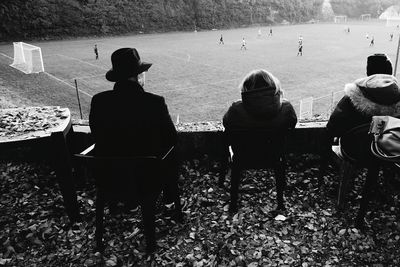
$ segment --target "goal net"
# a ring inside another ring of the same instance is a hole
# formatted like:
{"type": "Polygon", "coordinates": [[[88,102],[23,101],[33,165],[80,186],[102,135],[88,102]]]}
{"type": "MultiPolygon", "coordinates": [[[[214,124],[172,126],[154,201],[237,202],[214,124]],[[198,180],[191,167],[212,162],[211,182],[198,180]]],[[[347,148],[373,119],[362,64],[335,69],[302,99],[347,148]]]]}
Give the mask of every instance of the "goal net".
{"type": "Polygon", "coordinates": [[[334,23],[343,23],[347,22],[347,16],[343,16],[343,15],[341,16],[334,16],[334,23]]]}
{"type": "Polygon", "coordinates": [[[14,50],[14,57],[13,62],[10,66],[15,68],[27,74],[34,73],[44,72],[44,68],[42,56],[41,48],[36,46],[21,42],[13,42],[14,50]]]}
{"type": "Polygon", "coordinates": [[[386,26],[391,27],[400,27],[400,17],[388,17],[386,20],[386,26]]]}
{"type": "Polygon", "coordinates": [[[360,17],[360,18],[362,21],[366,21],[371,20],[371,14],[362,14],[360,17]]]}

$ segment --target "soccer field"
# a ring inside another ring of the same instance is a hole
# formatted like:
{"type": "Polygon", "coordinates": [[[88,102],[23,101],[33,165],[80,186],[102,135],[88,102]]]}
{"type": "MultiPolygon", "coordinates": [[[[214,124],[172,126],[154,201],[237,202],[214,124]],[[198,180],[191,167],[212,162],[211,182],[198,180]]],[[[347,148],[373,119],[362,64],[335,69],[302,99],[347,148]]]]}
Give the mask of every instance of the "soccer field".
{"type": "Polygon", "coordinates": [[[146,75],[145,90],[164,96],[174,121],[179,116],[181,122],[212,120],[220,120],[232,101],[240,98],[238,85],[246,73],[254,69],[262,68],[271,71],[281,82],[285,95],[293,104],[298,112],[300,100],[309,97],[314,97],[314,113],[327,113],[332,104],[331,97],[340,98],[343,85],[365,75],[366,57],[373,53],[386,53],[394,63],[399,31],[394,28],[385,27],[385,23],[378,21],[365,22],[355,21],[344,24],[316,24],[285,26],[272,26],[273,36],[267,36],[270,27],[257,27],[226,30],[154,34],[88,39],[42,42],[28,42],[42,48],[45,73],[27,75],[8,66],[12,62],[13,48],[11,43],[0,45],[0,85],[14,98],[25,99],[28,105],[57,105],[69,107],[75,116],[79,115],[74,80],[76,79],[79,87],[84,119],[88,117],[91,96],[101,91],[112,89],[113,84],[105,79],[104,74],[111,66],[110,56],[113,51],[122,47],[137,47],[143,61],[154,63],[146,75]],[[303,56],[297,56],[298,36],[303,35],[303,56]],[[93,49],[95,43],[99,49],[99,60],[95,60],[93,49]],[[370,40],[366,38],[366,34],[375,37],[375,46],[369,47],[370,40]],[[239,50],[243,36],[247,43],[247,50],[239,50]],[[220,34],[223,34],[225,45],[218,45],[220,34]],[[390,42],[389,35],[392,31],[395,35],[394,41],[390,42]],[[345,32],[347,25],[351,30],[350,34],[345,32]],[[262,29],[262,36],[258,37],[258,29],[262,29]]]}

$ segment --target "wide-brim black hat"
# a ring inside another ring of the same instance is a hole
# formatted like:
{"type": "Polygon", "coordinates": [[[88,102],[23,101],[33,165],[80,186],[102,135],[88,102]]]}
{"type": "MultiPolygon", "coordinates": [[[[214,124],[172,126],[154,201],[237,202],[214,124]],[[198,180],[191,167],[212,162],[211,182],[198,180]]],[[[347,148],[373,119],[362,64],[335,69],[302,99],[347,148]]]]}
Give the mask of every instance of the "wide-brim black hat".
{"type": "Polygon", "coordinates": [[[134,48],[122,48],[113,52],[111,56],[112,67],[106,74],[106,79],[112,82],[115,82],[128,79],[128,78],[136,76],[141,73],[147,71],[151,67],[152,63],[142,62],[137,50],[134,48]]]}

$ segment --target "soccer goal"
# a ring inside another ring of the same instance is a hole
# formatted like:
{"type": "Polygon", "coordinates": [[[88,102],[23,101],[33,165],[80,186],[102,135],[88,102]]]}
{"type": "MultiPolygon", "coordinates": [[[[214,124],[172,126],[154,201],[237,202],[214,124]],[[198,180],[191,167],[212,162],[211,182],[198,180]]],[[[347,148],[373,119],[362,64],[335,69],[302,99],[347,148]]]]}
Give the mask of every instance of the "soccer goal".
{"type": "Polygon", "coordinates": [[[367,21],[371,20],[371,14],[362,14],[360,17],[361,20],[363,21],[367,21]]]}
{"type": "Polygon", "coordinates": [[[386,20],[386,26],[391,27],[400,27],[400,17],[388,17],[386,20]]]}
{"type": "Polygon", "coordinates": [[[27,74],[34,73],[44,72],[44,68],[42,56],[41,48],[36,46],[21,42],[13,42],[14,50],[14,58],[13,62],[10,66],[15,68],[27,74]]]}
{"type": "Polygon", "coordinates": [[[340,16],[334,16],[334,23],[346,23],[347,21],[347,16],[342,15],[340,16]]]}

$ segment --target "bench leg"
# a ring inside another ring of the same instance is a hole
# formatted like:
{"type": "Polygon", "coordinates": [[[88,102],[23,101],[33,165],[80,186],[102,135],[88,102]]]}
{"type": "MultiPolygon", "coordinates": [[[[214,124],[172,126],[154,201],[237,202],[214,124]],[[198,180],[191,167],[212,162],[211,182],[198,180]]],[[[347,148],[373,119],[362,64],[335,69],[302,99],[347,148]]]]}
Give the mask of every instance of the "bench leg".
{"type": "Polygon", "coordinates": [[[53,143],[54,155],[57,179],[59,183],[61,192],[66,210],[68,216],[71,223],[73,223],[80,220],[80,217],[78,205],[76,192],[72,174],[72,168],[70,156],[65,137],[62,133],[55,133],[52,135],[53,143]]]}

